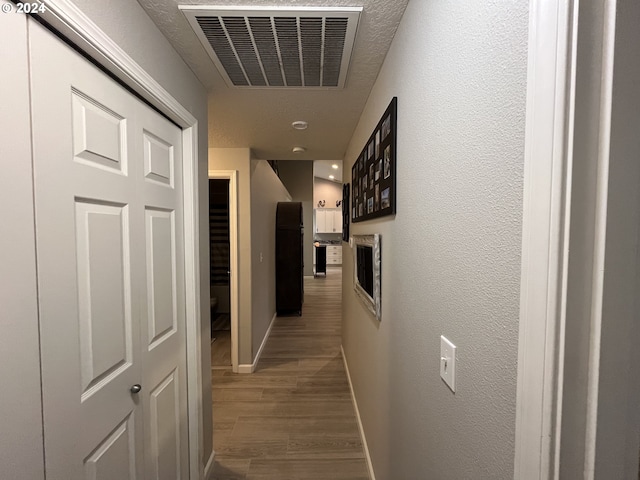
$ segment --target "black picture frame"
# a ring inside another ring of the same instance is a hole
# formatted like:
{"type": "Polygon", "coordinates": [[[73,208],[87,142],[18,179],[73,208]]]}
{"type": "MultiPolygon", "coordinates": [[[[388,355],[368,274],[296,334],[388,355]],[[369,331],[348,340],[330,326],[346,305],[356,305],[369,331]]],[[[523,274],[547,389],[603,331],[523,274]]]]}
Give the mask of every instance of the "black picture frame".
{"type": "Polygon", "coordinates": [[[342,213],[343,224],[342,233],[342,239],[345,243],[349,241],[350,210],[351,208],[350,195],[350,184],[346,183],[348,184],[343,184],[343,190],[342,213]]]}
{"type": "Polygon", "coordinates": [[[397,96],[393,98],[382,116],[352,167],[352,189],[350,206],[352,222],[356,223],[394,214],[396,213],[396,168],[397,158],[396,154],[397,140],[397,96]]]}

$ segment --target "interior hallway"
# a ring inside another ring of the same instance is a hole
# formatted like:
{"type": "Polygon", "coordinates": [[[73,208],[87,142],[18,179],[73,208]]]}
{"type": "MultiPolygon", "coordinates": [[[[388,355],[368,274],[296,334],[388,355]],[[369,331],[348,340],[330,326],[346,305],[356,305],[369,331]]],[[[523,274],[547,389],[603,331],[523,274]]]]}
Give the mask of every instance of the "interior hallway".
{"type": "Polygon", "coordinates": [[[305,278],[305,298],[302,317],[277,317],[255,373],[251,375],[235,375],[229,370],[212,369],[213,381],[214,448],[216,452],[214,474],[216,480],[240,479],[244,480],[369,479],[368,473],[341,352],[341,288],[342,272],[340,268],[329,268],[326,278],[305,278]]]}

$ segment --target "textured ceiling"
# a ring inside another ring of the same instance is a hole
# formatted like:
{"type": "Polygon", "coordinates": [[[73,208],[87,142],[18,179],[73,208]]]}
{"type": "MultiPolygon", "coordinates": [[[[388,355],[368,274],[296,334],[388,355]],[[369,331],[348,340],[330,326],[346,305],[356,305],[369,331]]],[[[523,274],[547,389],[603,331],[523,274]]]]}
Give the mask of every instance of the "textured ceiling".
{"type": "Polygon", "coordinates": [[[409,0],[249,0],[245,1],[229,0],[208,1],[186,0],[137,0],[209,91],[209,147],[251,148],[256,158],[280,160],[323,159],[342,159],[352,134],[407,4],[409,0]],[[345,88],[341,90],[298,90],[234,89],[228,87],[182,13],[178,9],[178,4],[207,5],[273,6],[313,6],[318,7],[359,6],[363,7],[345,88]],[[309,122],[309,128],[304,131],[293,130],[291,124],[295,119],[309,122]],[[291,150],[295,146],[304,146],[307,152],[295,155],[291,150]]]}

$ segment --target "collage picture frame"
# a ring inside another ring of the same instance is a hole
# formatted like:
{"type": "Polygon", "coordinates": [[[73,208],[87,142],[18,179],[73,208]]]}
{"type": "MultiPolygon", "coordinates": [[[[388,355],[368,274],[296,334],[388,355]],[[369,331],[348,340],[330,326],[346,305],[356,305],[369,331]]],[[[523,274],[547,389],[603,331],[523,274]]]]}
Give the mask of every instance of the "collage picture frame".
{"type": "Polygon", "coordinates": [[[396,171],[397,115],[397,97],[393,97],[391,101],[357,159],[352,167],[351,208],[351,219],[355,223],[394,214],[396,213],[396,171]]]}

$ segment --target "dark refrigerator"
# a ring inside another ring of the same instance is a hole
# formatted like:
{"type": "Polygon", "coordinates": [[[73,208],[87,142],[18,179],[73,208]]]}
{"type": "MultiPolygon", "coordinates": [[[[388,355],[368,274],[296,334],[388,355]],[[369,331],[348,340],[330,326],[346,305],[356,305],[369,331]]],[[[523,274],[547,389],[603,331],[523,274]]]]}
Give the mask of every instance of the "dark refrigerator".
{"type": "Polygon", "coordinates": [[[276,216],[276,309],[278,314],[295,313],[302,315],[302,304],[304,299],[303,284],[303,211],[301,202],[278,202],[276,216]]]}

